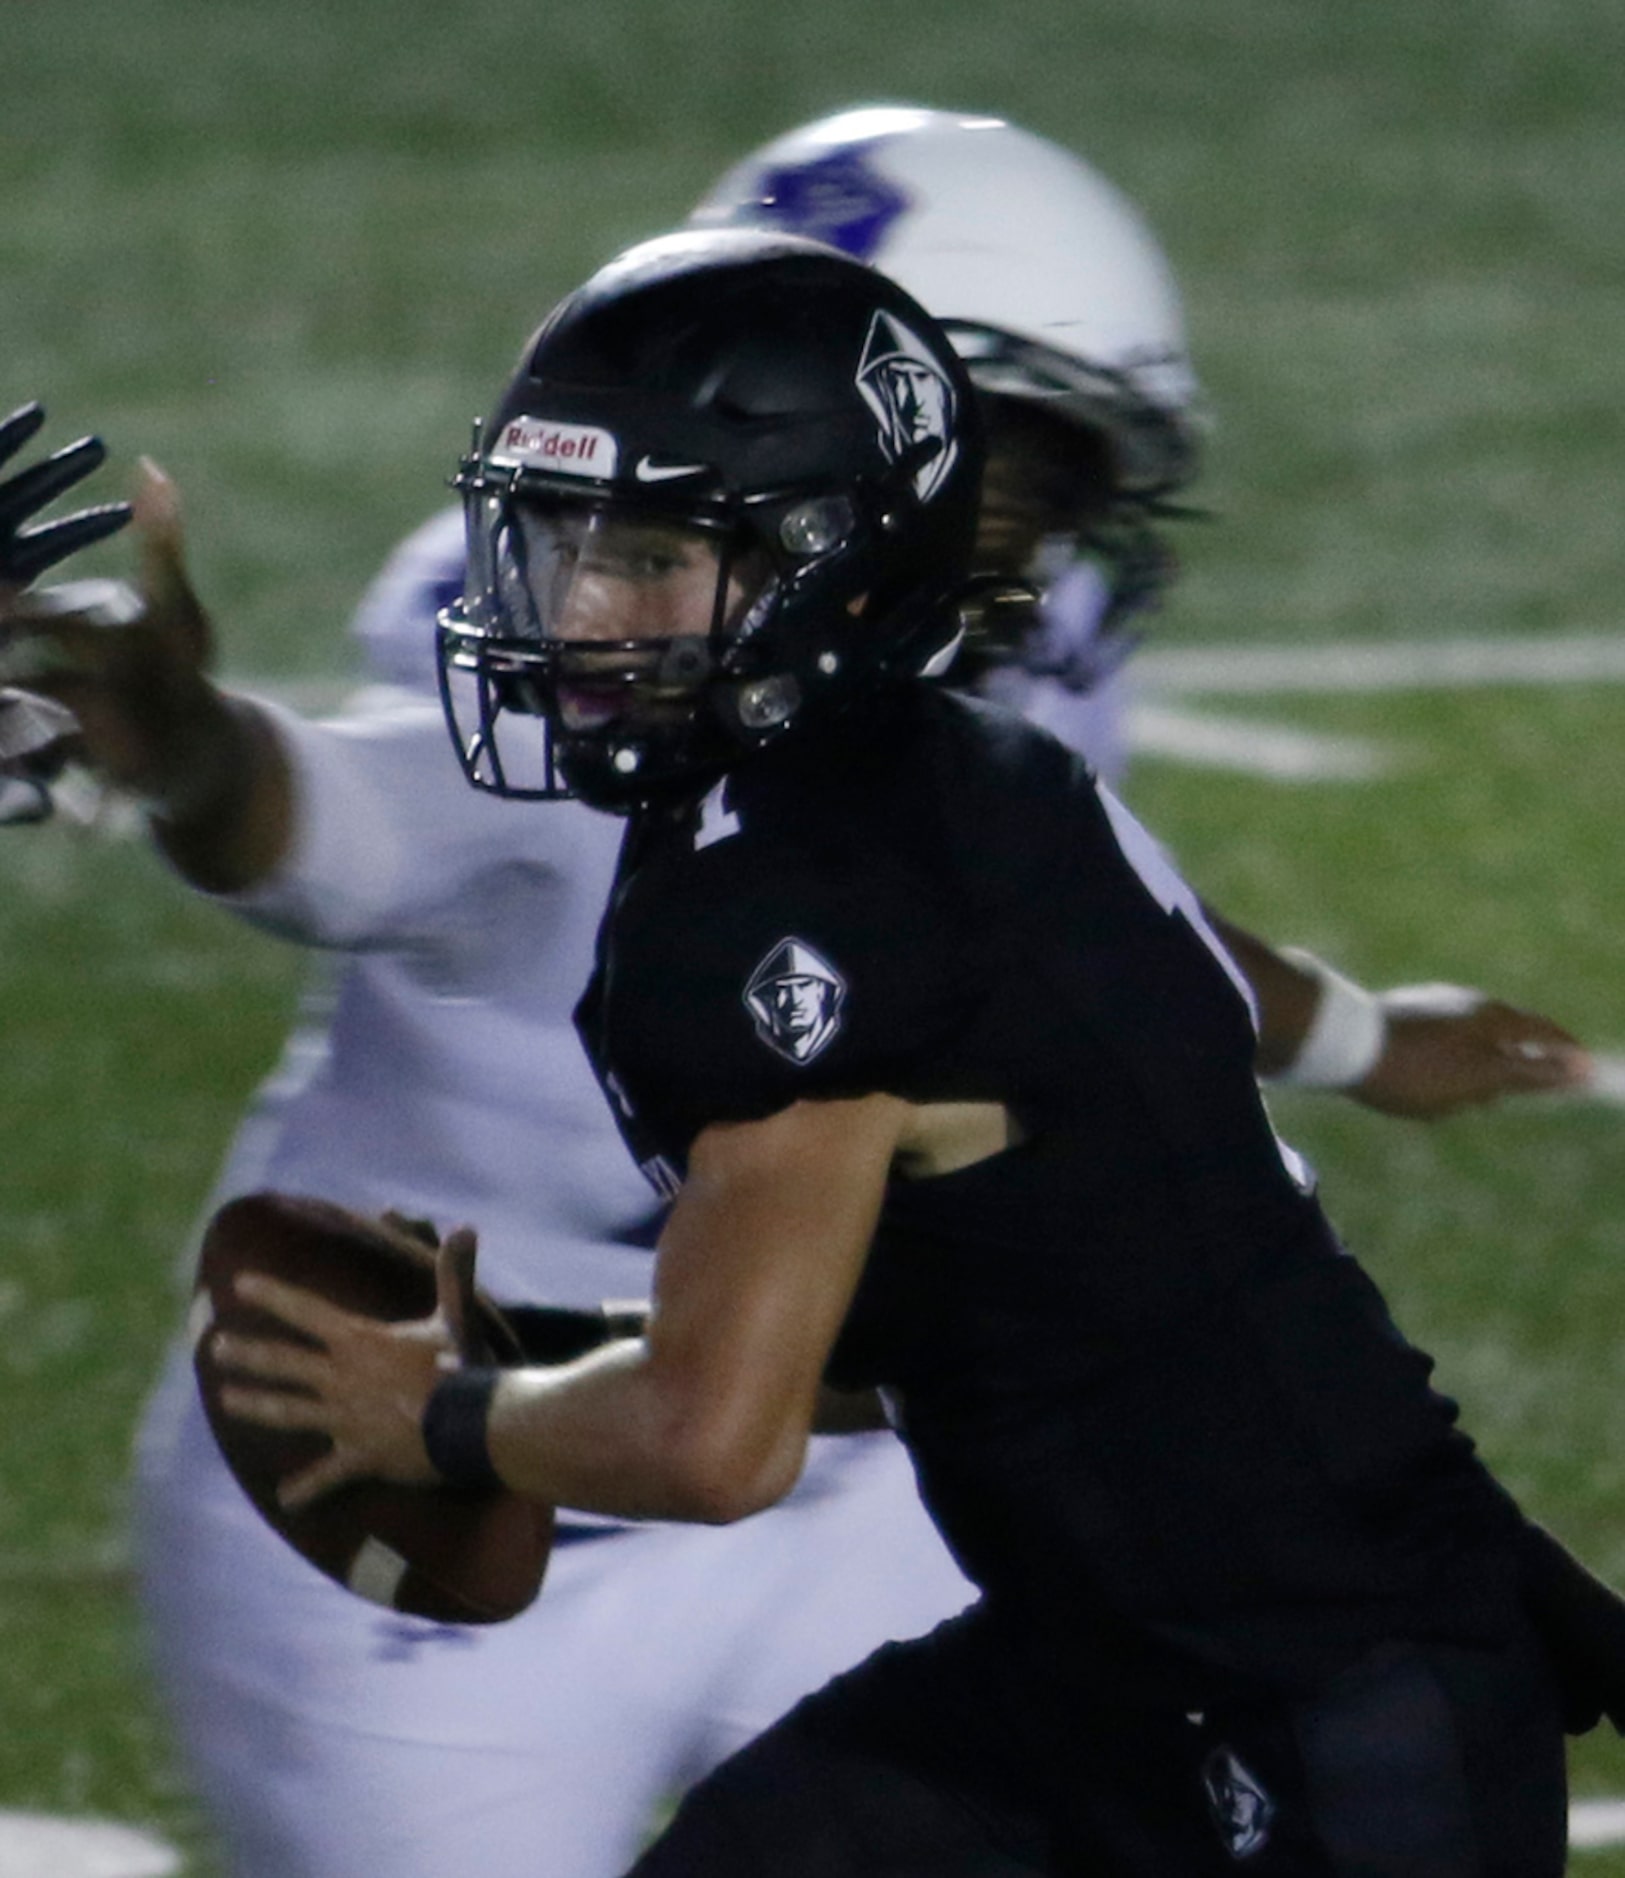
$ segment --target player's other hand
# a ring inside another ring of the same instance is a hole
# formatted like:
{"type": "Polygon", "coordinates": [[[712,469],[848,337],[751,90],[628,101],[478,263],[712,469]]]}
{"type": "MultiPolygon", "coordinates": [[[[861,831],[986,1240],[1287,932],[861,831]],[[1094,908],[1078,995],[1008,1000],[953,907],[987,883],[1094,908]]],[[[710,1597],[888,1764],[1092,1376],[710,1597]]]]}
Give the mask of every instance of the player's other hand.
{"type": "Polygon", "coordinates": [[[1432,1120],[1513,1095],[1561,1092],[1583,1087],[1593,1075],[1593,1058],[1574,1036],[1546,1017],[1520,1010],[1477,992],[1448,984],[1398,987],[1379,995],[1386,1024],[1385,1046],[1376,1065],[1350,1094],[1363,1104],[1390,1115],[1432,1120]]]}
{"type": "MultiPolygon", "coordinates": [[[[101,440],[89,435],[0,480],[0,594],[24,588],[52,566],[86,546],[118,531],[131,519],[130,505],[120,502],[98,505],[45,523],[35,519],[43,509],[94,472],[106,458],[101,440]]],[[[0,420],[0,469],[7,465],[33,438],[45,423],[45,410],[33,401],[0,420]]]]}
{"type": "Polygon", "coordinates": [[[206,676],[213,650],[211,626],[186,573],[180,510],[173,485],[153,463],[143,459],[131,507],[140,544],[141,579],[139,595],[117,583],[88,582],[24,592],[0,589],[0,681],[50,700],[70,712],[79,727],[72,754],[112,784],[142,798],[159,815],[184,817],[216,787],[229,733],[230,705],[206,676]]]}

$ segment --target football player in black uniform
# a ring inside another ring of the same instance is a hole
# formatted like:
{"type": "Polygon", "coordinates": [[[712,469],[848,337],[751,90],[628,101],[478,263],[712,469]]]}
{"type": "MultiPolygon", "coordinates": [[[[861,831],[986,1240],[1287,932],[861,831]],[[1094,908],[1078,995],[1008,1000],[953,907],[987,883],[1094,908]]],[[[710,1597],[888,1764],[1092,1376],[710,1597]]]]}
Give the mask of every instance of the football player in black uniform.
{"type": "Polygon", "coordinates": [[[771,1503],[792,1483],[826,1388],[878,1391],[913,1456],[930,1512],[983,1594],[967,1615],[838,1679],[694,1790],[638,1872],[694,1875],[1176,1873],[1546,1874],[1562,1870],[1565,1812],[1560,1693],[1526,1611],[1525,1526],[1319,1208],[1302,1164],[1274,1135],[1255,1086],[1250,997],[1196,901],[1127,813],[1046,734],[934,683],[978,597],[968,579],[982,449],[968,380],[941,332],[901,289],[829,250],[785,236],[676,236],[629,251],[567,300],[542,329],[462,471],[473,559],[465,606],[442,629],[448,705],[472,779],[509,794],[574,794],[631,819],[580,1027],[635,1155],[675,1201],[660,1248],[648,1331],[559,1368],[494,1371],[457,1360],[458,1277],[446,1260],[441,1315],[413,1327],[372,1323],[259,1277],[242,1287],[312,1342],[222,1341],[237,1413],[324,1430],[332,1450],[284,1487],[295,1505],[356,1476],[504,1482],[539,1499],[626,1515],[728,1521],[771,1503]]]}

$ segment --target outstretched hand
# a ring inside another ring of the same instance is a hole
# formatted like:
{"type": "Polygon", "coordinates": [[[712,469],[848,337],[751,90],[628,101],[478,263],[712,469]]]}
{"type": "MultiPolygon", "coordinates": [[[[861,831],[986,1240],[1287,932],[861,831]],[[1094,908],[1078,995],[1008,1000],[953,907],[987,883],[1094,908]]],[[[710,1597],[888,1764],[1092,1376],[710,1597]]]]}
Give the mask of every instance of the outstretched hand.
{"type": "Polygon", "coordinates": [[[243,1273],[237,1280],[238,1296],[303,1336],[304,1342],[216,1333],[213,1356],[221,1369],[243,1379],[224,1388],[220,1404],[230,1415],[267,1427],[325,1434],[333,1445],[320,1459],[282,1481],[280,1503],[291,1512],[350,1481],[372,1478],[428,1487],[439,1479],[424,1446],[420,1423],[429,1394],[444,1370],[483,1359],[483,1347],[474,1331],[475,1234],[459,1227],[438,1248],[436,1267],[437,1306],[430,1317],[395,1323],[348,1312],[311,1291],[294,1287],[260,1273],[243,1273]]]}
{"type": "MultiPolygon", "coordinates": [[[[95,471],[105,459],[105,448],[99,439],[88,435],[0,481],[0,590],[25,588],[46,570],[77,551],[118,531],[131,519],[130,505],[120,502],[98,505],[46,523],[33,520],[39,512],[95,471]]],[[[0,420],[0,467],[8,463],[39,432],[45,421],[44,407],[33,401],[0,420]]]]}
{"type": "Polygon", "coordinates": [[[1546,1017],[1521,1010],[1477,992],[1450,985],[1396,987],[1379,995],[1387,1029],[1381,1057],[1360,1084],[1348,1092],[1361,1103],[1386,1114],[1417,1119],[1434,1119],[1514,1095],[1552,1093],[1583,1088],[1594,1073],[1591,1055],[1576,1038],[1546,1017]]]}
{"type": "Polygon", "coordinates": [[[71,753],[112,784],[144,798],[162,814],[184,813],[217,783],[225,700],[205,676],[213,653],[211,626],[187,576],[179,505],[173,485],[155,465],[143,459],[131,508],[140,540],[141,588],[139,598],[111,610],[87,583],[23,592],[0,590],[0,680],[64,707],[79,724],[71,753]]]}

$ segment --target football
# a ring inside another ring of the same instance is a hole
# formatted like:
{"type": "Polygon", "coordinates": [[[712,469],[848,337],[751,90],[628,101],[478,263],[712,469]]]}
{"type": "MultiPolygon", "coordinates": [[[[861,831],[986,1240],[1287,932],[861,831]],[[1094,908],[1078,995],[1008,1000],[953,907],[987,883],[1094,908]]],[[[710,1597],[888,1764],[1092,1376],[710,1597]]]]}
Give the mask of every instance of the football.
{"type": "MultiPolygon", "coordinates": [[[[319,1457],[328,1443],[321,1433],[263,1428],[225,1415],[219,1403],[225,1376],[213,1359],[213,1334],[222,1329],[246,1336],[297,1339],[298,1332],[234,1296],[236,1274],[253,1269],[320,1294],[343,1308],[392,1321],[422,1318],[435,1309],[434,1251],[403,1225],[357,1214],[317,1198],[262,1192],[234,1199],[215,1213],[203,1238],[190,1321],[195,1371],[210,1425],[231,1472],[265,1520],[308,1561],[348,1590],[390,1609],[439,1621],[476,1624],[503,1621],[529,1606],[541,1587],[553,1533],[552,1509],[503,1490],[402,1486],[384,1482],[353,1482],[290,1514],[277,1503],[276,1488],[282,1478],[319,1457]]],[[[498,1307],[480,1293],[476,1300],[477,1329],[495,1363],[520,1361],[520,1350],[498,1307]]]]}

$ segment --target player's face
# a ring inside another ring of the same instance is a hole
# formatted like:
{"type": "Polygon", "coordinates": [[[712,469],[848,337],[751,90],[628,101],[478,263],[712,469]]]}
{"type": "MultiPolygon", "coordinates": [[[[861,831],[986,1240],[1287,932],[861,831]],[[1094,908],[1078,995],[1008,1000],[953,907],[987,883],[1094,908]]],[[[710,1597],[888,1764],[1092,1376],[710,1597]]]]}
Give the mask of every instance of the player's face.
{"type": "Polygon", "coordinates": [[[559,719],[568,731],[590,730],[611,722],[633,705],[646,715],[686,709],[705,661],[670,656],[671,647],[702,647],[737,624],[760,586],[765,569],[757,556],[733,548],[718,533],[660,514],[564,503],[556,507],[526,506],[517,517],[517,556],[534,615],[545,637],[569,650],[557,687],[559,719]]]}
{"type": "Polygon", "coordinates": [[[550,620],[550,636],[577,644],[702,636],[710,633],[717,612],[721,569],[719,543],[713,535],[664,519],[590,511],[563,514],[547,530],[545,573],[532,562],[533,586],[540,572],[547,586],[544,616],[550,620]]]}

